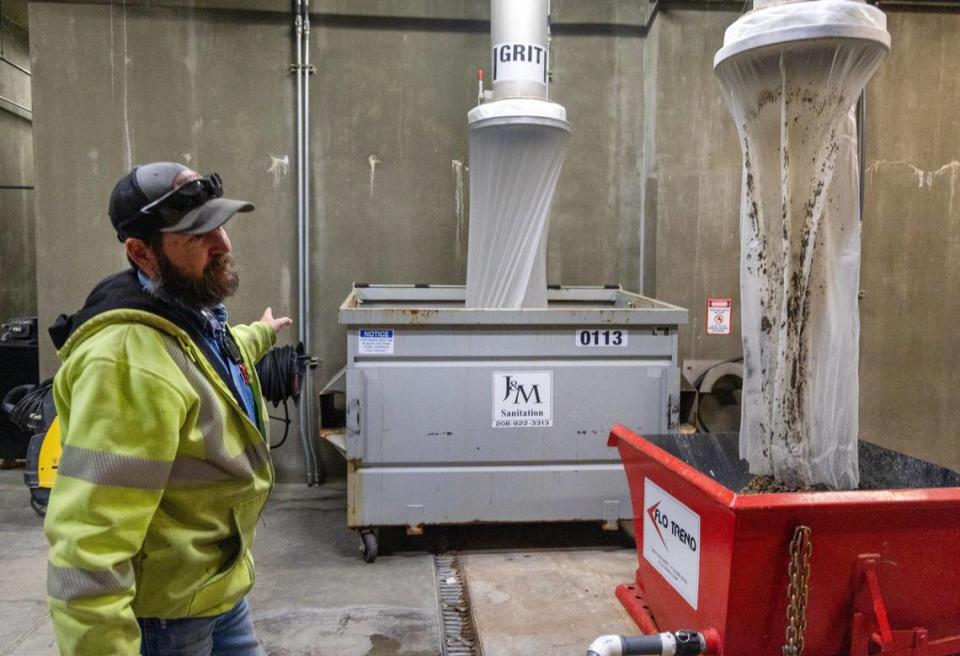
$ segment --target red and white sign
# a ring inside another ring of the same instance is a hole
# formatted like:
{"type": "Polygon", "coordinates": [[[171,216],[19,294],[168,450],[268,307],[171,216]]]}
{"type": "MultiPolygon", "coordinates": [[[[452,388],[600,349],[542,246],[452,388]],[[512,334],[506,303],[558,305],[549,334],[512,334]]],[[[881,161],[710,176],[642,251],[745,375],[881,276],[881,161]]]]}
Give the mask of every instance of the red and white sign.
{"type": "Polygon", "coordinates": [[[698,602],[701,545],[700,516],[646,477],[644,481],[643,557],[683,598],[696,611],[698,602]]]}
{"type": "Polygon", "coordinates": [[[711,297],[707,299],[707,335],[727,335],[731,334],[732,308],[732,298],[719,298],[711,297]]]}

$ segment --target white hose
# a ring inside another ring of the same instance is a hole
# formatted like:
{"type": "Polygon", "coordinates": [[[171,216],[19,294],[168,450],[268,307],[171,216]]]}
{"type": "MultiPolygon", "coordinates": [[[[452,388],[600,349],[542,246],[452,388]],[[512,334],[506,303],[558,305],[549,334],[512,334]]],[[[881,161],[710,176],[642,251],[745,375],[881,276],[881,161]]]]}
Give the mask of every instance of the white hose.
{"type": "MultiPolygon", "coordinates": [[[[657,634],[633,636],[609,635],[600,636],[588,647],[587,656],[635,656],[642,655],[665,656],[676,656],[678,649],[678,638],[672,633],[666,632],[657,634]]],[[[685,637],[693,638],[700,641],[699,649],[696,653],[703,653],[703,637],[699,634],[693,634],[689,632],[682,632],[685,637]]]]}
{"type": "Polygon", "coordinates": [[[623,643],[619,635],[604,635],[595,639],[588,648],[587,652],[587,656],[622,656],[623,648],[623,643]]]}

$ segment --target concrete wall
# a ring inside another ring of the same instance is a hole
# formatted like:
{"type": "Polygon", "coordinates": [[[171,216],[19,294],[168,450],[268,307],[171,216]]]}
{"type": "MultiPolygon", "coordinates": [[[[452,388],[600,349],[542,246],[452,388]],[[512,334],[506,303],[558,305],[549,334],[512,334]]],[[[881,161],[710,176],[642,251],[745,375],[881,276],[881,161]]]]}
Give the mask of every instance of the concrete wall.
{"type": "MultiPolygon", "coordinates": [[[[322,21],[314,25],[317,67],[314,141],[317,244],[313,264],[318,276],[315,312],[316,339],[324,359],[320,374],[331,375],[345,363],[345,341],[335,313],[354,281],[389,283],[463,283],[465,279],[468,218],[466,112],[476,104],[476,68],[487,67],[489,38],[486,24],[426,21],[394,27],[390,21],[322,21]],[[371,50],[356,44],[377,44],[371,50]]],[[[620,282],[636,289],[639,280],[638,234],[641,219],[639,173],[641,162],[642,122],[642,38],[613,37],[588,30],[563,31],[562,23],[553,40],[553,98],[566,107],[575,132],[554,203],[548,253],[549,283],[592,284],[620,282]],[[598,67],[605,75],[592,74],[598,67]]]]}
{"type": "Polygon", "coordinates": [[[10,317],[34,315],[37,309],[36,293],[33,212],[33,190],[5,188],[11,186],[31,186],[34,181],[31,113],[27,110],[32,106],[30,77],[19,68],[30,70],[28,37],[24,28],[10,21],[15,17],[5,12],[2,23],[3,58],[0,62],[0,117],[0,215],[0,322],[10,317]]]}
{"type": "Polygon", "coordinates": [[[888,14],[893,50],[868,88],[867,113],[866,201],[863,217],[861,383],[861,436],[960,469],[960,441],[956,436],[960,407],[956,401],[960,367],[957,327],[960,323],[960,75],[960,14],[897,12],[888,14]]]}
{"type": "MultiPolygon", "coordinates": [[[[111,184],[133,164],[167,158],[223,175],[228,195],[251,200],[259,209],[229,225],[242,274],[241,292],[230,305],[235,321],[253,320],[268,303],[278,312],[296,313],[293,81],[287,70],[291,57],[290,27],[285,14],[172,7],[37,3],[30,8],[35,75],[37,174],[45,192],[38,198],[38,232],[48,237],[38,242],[41,323],[48,324],[58,313],[75,309],[96,280],[125,264],[105,214],[111,184]]],[[[315,376],[319,384],[345,364],[345,339],[335,313],[354,281],[456,283],[464,282],[467,227],[466,113],[476,102],[476,68],[487,67],[489,41],[485,2],[473,2],[454,20],[448,4],[419,8],[416,3],[371,3],[366,9],[401,6],[410,12],[345,15],[331,2],[313,20],[312,134],[313,338],[321,364],[315,376]]],[[[575,130],[568,162],[555,203],[549,250],[549,281],[576,284],[622,283],[638,288],[643,110],[643,4],[624,10],[615,3],[598,3],[599,13],[584,14],[579,3],[559,3],[554,41],[554,98],[566,105],[575,130]]],[[[302,468],[294,439],[277,454],[280,474],[294,478],[302,468]]],[[[51,349],[44,351],[42,367],[49,372],[57,365],[51,349]]]]}
{"type": "MultiPolygon", "coordinates": [[[[236,12],[98,5],[32,4],[31,35],[34,66],[35,138],[36,149],[38,260],[44,263],[37,271],[41,325],[48,325],[57,314],[76,310],[94,283],[127,263],[107,217],[107,202],[114,182],[134,164],[157,160],[179,161],[205,172],[220,171],[227,195],[252,201],[258,211],[238,217],[228,228],[241,269],[241,287],[236,301],[230,304],[232,321],[254,321],[268,304],[279,314],[296,313],[295,184],[291,168],[282,163],[293,161],[293,122],[289,115],[295,98],[286,68],[290,50],[286,20],[278,14],[248,15],[236,12]]],[[[295,438],[276,454],[281,472],[302,470],[295,438]]],[[[42,351],[42,369],[49,373],[57,366],[51,348],[42,351]]]]}
{"type": "MultiPolygon", "coordinates": [[[[234,320],[253,320],[265,305],[296,315],[293,84],[287,71],[292,49],[285,1],[178,6],[33,3],[31,9],[38,194],[39,307],[42,323],[78,306],[91,284],[125,263],[106,219],[106,200],[114,180],[134,163],[166,158],[223,173],[229,195],[254,201],[259,209],[229,226],[243,274],[242,290],[231,305],[234,320]]],[[[741,153],[712,71],[712,57],[739,8],[665,5],[652,21],[645,3],[559,0],[554,2],[553,98],[566,106],[575,131],[554,204],[549,244],[548,281],[572,284],[618,283],[690,308],[691,324],[681,333],[681,358],[724,358],[739,355],[739,326],[730,337],[707,337],[703,326],[707,296],[731,296],[738,311],[738,227],[741,153]]],[[[315,377],[320,384],[343,364],[345,345],[335,312],[353,282],[464,282],[468,207],[465,112],[476,102],[475,68],[487,66],[487,2],[355,2],[324,0],[314,5],[312,91],[313,339],[322,364],[315,377]]],[[[944,431],[958,413],[949,404],[952,371],[952,281],[959,245],[952,235],[957,126],[958,14],[893,13],[890,17],[895,49],[870,89],[868,201],[864,227],[863,432],[868,438],[960,468],[956,445],[922,437],[944,431]],[[894,320],[883,310],[892,298],[903,300],[894,320]],[[919,254],[901,263],[904,236],[919,254]],[[911,165],[935,175],[919,187],[911,165]],[[900,334],[906,315],[916,336],[900,334]]],[[[281,477],[295,480],[303,469],[295,439],[276,453],[281,477]]],[[[48,349],[43,367],[51,372],[56,360],[48,349]]]]}
{"type": "Polygon", "coordinates": [[[725,359],[741,355],[739,317],[739,216],[742,161],[735,127],[728,113],[712,68],[714,55],[722,44],[724,29],[738,17],[740,11],[671,8],[661,11],[656,18],[658,33],[649,46],[657,48],[656,93],[655,156],[648,182],[656,191],[656,203],[650,207],[649,221],[656,224],[655,247],[656,297],[689,308],[689,324],[680,331],[681,358],[700,359],[725,359]],[[708,297],[734,298],[734,320],[731,336],[706,335],[706,301],[708,297]]]}

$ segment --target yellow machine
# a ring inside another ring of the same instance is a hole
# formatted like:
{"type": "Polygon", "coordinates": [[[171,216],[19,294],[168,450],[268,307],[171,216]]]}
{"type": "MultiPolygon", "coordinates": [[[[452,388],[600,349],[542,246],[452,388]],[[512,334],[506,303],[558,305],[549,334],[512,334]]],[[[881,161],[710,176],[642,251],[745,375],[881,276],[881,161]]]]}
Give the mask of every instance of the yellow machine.
{"type": "Polygon", "coordinates": [[[57,415],[52,393],[52,378],[38,384],[24,384],[10,389],[0,402],[0,412],[8,416],[12,424],[31,437],[28,442],[25,457],[24,481],[31,493],[31,505],[38,514],[45,515],[47,505],[62,452],[60,423],[57,415]]]}
{"type": "Polygon", "coordinates": [[[54,417],[45,432],[36,434],[31,438],[27,454],[24,475],[24,480],[30,491],[31,497],[30,504],[39,515],[45,515],[50,493],[56,477],[56,473],[62,453],[60,424],[59,417],[54,417]]]}

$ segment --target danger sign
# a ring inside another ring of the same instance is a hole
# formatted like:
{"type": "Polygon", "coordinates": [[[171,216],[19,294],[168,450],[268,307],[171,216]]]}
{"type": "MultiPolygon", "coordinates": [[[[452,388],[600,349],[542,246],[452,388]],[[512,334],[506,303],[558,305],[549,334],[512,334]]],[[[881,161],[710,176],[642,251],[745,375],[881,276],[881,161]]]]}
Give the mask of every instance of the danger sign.
{"type": "Polygon", "coordinates": [[[707,335],[727,335],[731,334],[732,306],[732,298],[716,298],[712,297],[707,299],[707,335]]]}

